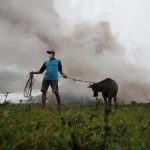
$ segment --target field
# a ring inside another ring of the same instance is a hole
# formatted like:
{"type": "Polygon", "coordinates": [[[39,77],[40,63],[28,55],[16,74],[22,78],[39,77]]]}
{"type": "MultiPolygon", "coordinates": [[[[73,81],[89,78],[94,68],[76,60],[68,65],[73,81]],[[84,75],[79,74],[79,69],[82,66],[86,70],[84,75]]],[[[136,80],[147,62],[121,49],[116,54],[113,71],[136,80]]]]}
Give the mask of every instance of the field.
{"type": "Polygon", "coordinates": [[[70,149],[79,150],[77,149],[89,150],[93,149],[94,150],[100,149],[113,150],[150,150],[150,103],[146,104],[140,104],[124,105],[120,105],[117,109],[113,108],[113,112],[108,115],[109,124],[104,123],[104,110],[102,105],[98,106],[92,105],[88,106],[72,105],[63,105],[60,112],[58,110],[56,105],[51,106],[47,106],[45,110],[41,110],[39,106],[34,104],[16,104],[0,105],[0,150],[9,150],[13,149],[24,150],[37,149],[42,150],[46,149],[55,150],[72,150],[70,149]]]}

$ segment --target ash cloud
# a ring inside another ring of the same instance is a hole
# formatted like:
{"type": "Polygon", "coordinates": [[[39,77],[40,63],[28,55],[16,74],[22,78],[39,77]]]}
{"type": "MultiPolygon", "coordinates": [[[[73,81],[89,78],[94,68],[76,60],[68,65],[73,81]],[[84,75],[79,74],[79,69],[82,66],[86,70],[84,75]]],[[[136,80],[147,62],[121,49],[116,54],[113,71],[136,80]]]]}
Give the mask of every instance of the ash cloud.
{"type": "MultiPolygon", "coordinates": [[[[12,70],[2,69],[4,70],[0,70],[0,88],[1,92],[6,91],[18,92],[22,92],[26,83],[25,80],[27,80],[26,76],[24,76],[24,74],[18,72],[10,71],[12,70]]],[[[38,80],[36,82],[36,86],[41,86],[40,85],[40,84],[38,80]]],[[[34,88],[37,89],[36,87],[34,88]]]]}
{"type": "MultiPolygon", "coordinates": [[[[126,54],[126,50],[113,34],[111,30],[111,24],[107,21],[101,21],[93,25],[89,22],[82,22],[74,26],[73,31],[66,35],[61,29],[63,22],[55,9],[55,1],[49,0],[45,1],[29,0],[31,1],[19,0],[9,1],[0,0],[0,51],[1,52],[0,59],[0,87],[6,89],[9,87],[9,89],[17,92],[25,85],[26,80],[25,76],[32,70],[38,70],[47,58],[46,51],[48,49],[56,49],[56,57],[60,58],[62,62],[64,71],[68,76],[80,79],[94,81],[98,82],[108,77],[115,79],[118,83],[119,87],[119,92],[118,96],[126,101],[133,100],[143,100],[149,98],[149,90],[150,80],[146,74],[149,74],[149,70],[139,67],[130,63],[126,54]]],[[[60,91],[74,95],[88,96],[92,98],[92,91],[87,88],[87,84],[78,82],[76,83],[68,79],[60,79],[60,91]]],[[[37,84],[34,88],[39,90],[42,78],[43,77],[36,76],[37,80],[36,79],[37,84]]]]}
{"type": "MultiPolygon", "coordinates": [[[[111,26],[108,21],[102,21],[95,25],[95,26],[88,23],[83,23],[76,26],[73,33],[65,40],[63,42],[66,46],[64,51],[63,60],[64,63],[70,65],[65,66],[68,74],[75,77],[80,79],[98,82],[108,77],[110,77],[116,80],[119,86],[119,90],[118,97],[122,99],[127,102],[133,100],[141,101],[145,100],[149,98],[149,86],[150,81],[148,77],[145,73],[149,74],[149,70],[145,68],[141,68],[138,64],[133,65],[128,61],[128,57],[126,55],[126,48],[121,45],[111,31],[111,26]]],[[[70,83],[69,88],[67,88],[67,91],[72,92],[72,89],[76,91],[77,94],[83,94],[81,93],[92,95],[92,93],[89,89],[85,89],[85,84],[78,84],[70,83]]]]}

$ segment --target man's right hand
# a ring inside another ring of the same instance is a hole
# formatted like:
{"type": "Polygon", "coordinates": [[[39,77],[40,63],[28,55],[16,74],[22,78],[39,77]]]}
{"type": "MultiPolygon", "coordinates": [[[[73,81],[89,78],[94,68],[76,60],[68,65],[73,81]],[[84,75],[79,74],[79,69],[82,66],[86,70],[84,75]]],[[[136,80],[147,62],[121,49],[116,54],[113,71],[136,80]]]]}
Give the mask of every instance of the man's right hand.
{"type": "Polygon", "coordinates": [[[32,71],[28,74],[33,75],[35,73],[32,71]]]}

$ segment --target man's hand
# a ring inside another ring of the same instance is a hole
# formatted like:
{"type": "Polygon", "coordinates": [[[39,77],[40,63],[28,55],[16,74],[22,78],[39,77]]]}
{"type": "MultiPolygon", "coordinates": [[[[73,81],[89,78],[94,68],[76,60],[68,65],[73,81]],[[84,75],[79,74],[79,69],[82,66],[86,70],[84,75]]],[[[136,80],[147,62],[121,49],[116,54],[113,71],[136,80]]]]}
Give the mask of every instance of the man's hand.
{"type": "Polygon", "coordinates": [[[37,74],[41,74],[42,73],[40,69],[39,71],[34,71],[36,72],[32,71],[28,74],[32,75],[37,74]]]}
{"type": "Polygon", "coordinates": [[[67,78],[67,75],[63,74],[63,78],[67,78]]]}
{"type": "Polygon", "coordinates": [[[32,71],[28,74],[33,75],[35,73],[32,71]]]}

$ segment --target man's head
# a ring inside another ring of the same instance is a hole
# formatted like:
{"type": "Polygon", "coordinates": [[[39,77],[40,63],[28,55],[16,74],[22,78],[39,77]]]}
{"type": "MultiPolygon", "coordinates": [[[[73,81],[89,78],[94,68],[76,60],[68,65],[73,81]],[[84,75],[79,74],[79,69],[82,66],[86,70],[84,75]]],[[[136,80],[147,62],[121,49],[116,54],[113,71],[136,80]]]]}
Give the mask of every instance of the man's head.
{"type": "Polygon", "coordinates": [[[53,50],[47,51],[48,55],[49,53],[49,58],[51,59],[55,57],[55,51],[53,50]]]}

